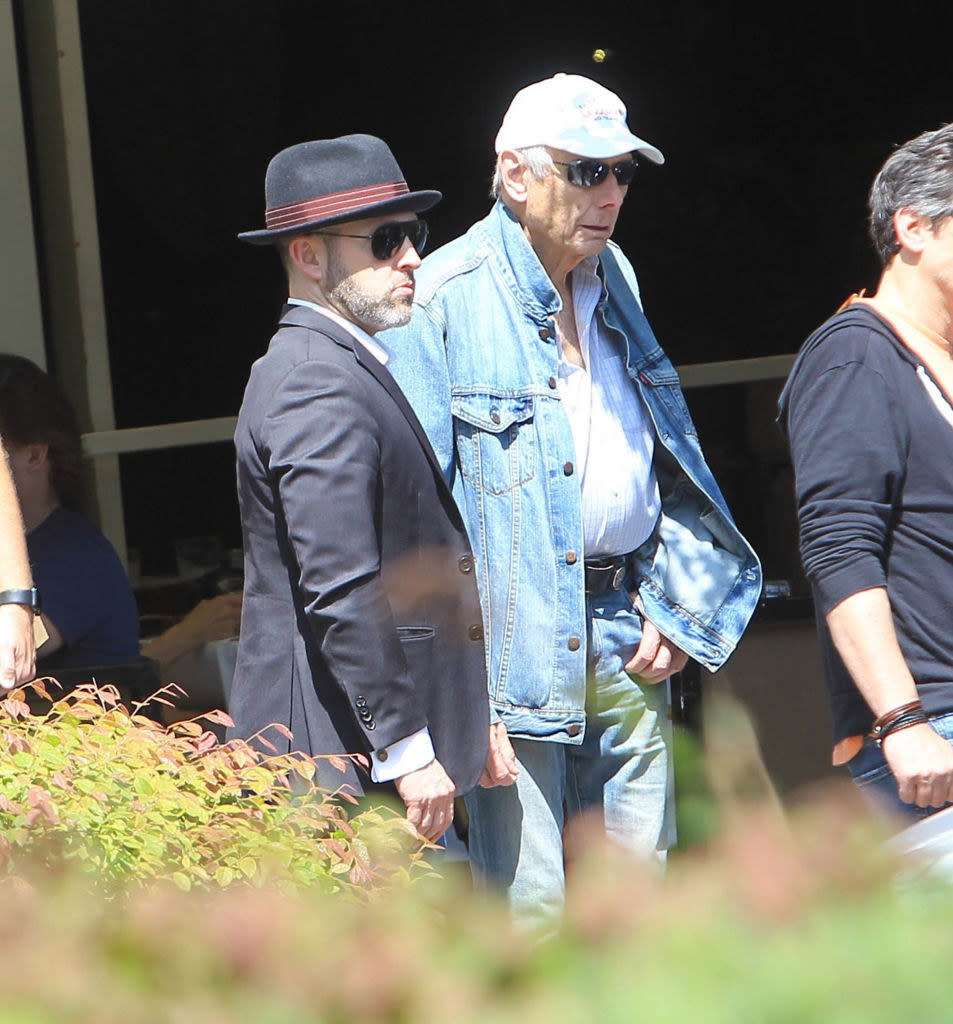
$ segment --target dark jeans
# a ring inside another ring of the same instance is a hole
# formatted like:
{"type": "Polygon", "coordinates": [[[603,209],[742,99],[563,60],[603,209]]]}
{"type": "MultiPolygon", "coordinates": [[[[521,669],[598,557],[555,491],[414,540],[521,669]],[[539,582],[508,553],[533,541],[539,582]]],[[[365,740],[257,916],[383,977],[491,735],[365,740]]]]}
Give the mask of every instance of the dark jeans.
{"type": "MultiPolygon", "coordinates": [[[[930,816],[942,808],[936,807],[920,807],[900,800],[896,781],[880,749],[873,740],[868,738],[859,753],[848,762],[847,766],[855,782],[877,812],[895,817],[899,814],[908,824],[930,816]]],[[[949,742],[953,743],[953,713],[931,717],[931,726],[949,742]]]]}

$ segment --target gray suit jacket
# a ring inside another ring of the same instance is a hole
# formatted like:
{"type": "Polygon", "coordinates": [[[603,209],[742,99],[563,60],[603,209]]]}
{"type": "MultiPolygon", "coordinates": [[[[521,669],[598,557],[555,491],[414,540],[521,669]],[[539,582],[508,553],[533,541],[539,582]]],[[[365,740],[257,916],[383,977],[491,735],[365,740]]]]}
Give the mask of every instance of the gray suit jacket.
{"type": "MultiPolygon", "coordinates": [[[[245,556],[245,584],[240,643],[229,708],[235,724],[229,735],[249,738],[261,730],[279,750],[297,749],[313,754],[370,753],[428,726],[437,756],[462,794],[475,785],[486,759],[489,718],[481,615],[472,557],[464,526],[419,422],[389,372],[344,329],[307,307],[288,306],[266,354],[252,367],[236,429],[237,471],[245,556]],[[292,743],[267,726],[281,722],[293,732],[292,743]]],[[[370,776],[350,768],[347,777],[326,765],[320,780],[333,788],[345,782],[363,792],[370,776]]]]}

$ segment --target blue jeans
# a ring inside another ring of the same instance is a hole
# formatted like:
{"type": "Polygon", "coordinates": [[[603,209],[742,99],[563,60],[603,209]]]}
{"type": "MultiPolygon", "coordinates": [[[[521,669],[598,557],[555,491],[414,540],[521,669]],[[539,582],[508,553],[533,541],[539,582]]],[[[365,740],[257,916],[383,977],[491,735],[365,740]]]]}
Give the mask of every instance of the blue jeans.
{"type": "MultiPolygon", "coordinates": [[[[942,808],[936,807],[919,807],[901,800],[896,781],[880,749],[872,739],[866,738],[860,752],[848,762],[847,766],[854,781],[877,813],[894,817],[900,816],[908,824],[930,816],[942,808]]],[[[953,712],[930,718],[932,728],[949,742],[953,743],[953,712]]]]}
{"type": "Polygon", "coordinates": [[[641,640],[641,617],[624,589],[587,598],[589,654],[586,727],[583,743],[578,746],[550,741],[513,739],[521,770],[514,787],[473,790],[466,799],[470,820],[470,857],[477,883],[503,888],[517,921],[528,926],[547,925],[560,915],[564,902],[565,879],[563,829],[570,818],[584,811],[600,810],[607,836],[647,859],[662,861],[675,836],[667,684],[642,685],[623,670],[641,640]]]}

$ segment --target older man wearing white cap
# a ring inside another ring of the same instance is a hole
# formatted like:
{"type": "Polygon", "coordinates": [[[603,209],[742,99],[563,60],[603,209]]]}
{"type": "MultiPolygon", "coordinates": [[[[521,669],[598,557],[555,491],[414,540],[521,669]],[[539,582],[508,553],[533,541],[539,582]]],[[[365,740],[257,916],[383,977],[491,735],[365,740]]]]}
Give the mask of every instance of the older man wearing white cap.
{"type": "Polygon", "coordinates": [[[662,164],[660,151],[628,130],[625,107],[613,93],[581,76],[560,74],[517,92],[496,139],[495,205],[486,218],[425,260],[419,274],[413,315],[398,344],[394,372],[427,431],[468,527],[484,612],[491,707],[491,755],[487,771],[508,779],[517,758],[518,784],[508,789],[485,789],[468,796],[471,859],[478,877],[503,886],[521,922],[546,924],[559,913],[564,895],[564,828],[573,815],[599,813],[609,836],[647,858],[662,860],[673,839],[667,686],[660,684],[692,658],[714,670],[731,654],[759,598],[760,568],[754,552],[738,532],[703,456],[672,365],[660,348],[642,311],[634,270],[610,237],[640,159],[662,164]]]}

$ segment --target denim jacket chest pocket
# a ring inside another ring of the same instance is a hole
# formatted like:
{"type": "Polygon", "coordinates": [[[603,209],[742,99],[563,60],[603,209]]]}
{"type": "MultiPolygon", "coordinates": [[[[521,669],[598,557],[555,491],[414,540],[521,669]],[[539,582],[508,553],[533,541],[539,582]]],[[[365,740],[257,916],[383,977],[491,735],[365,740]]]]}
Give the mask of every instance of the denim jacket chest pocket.
{"type": "Polygon", "coordinates": [[[510,394],[495,394],[489,391],[473,392],[453,392],[451,402],[458,462],[462,475],[480,490],[494,494],[501,494],[523,485],[534,477],[536,469],[536,445],[534,429],[534,396],[514,396],[510,394]]]}
{"type": "Polygon", "coordinates": [[[653,412],[653,399],[657,399],[667,423],[657,419],[656,423],[659,434],[663,436],[667,427],[692,439],[697,439],[696,429],[683,396],[678,374],[671,365],[657,364],[643,367],[638,374],[646,400],[653,412]]]}

